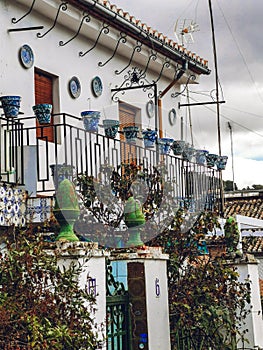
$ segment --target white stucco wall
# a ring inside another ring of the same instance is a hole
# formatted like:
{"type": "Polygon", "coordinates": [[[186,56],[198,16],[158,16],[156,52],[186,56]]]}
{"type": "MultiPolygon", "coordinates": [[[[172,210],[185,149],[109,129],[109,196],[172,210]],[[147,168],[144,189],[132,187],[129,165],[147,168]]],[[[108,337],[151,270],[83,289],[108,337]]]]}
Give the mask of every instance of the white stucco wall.
{"type": "Polygon", "coordinates": [[[167,275],[166,266],[166,260],[145,260],[145,278],[147,314],[148,333],[149,343],[149,349],[154,350],[167,350],[171,349],[170,340],[169,315],[168,300],[167,275]]]}
{"type": "MultiPolygon", "coordinates": [[[[262,332],[263,328],[262,309],[260,299],[259,281],[258,268],[257,262],[243,263],[237,265],[237,270],[240,276],[239,280],[243,282],[248,279],[250,280],[251,294],[251,303],[247,307],[250,309],[251,306],[251,313],[246,317],[244,329],[249,329],[245,336],[245,337],[249,341],[244,343],[244,346],[248,348],[263,348],[263,336],[262,332]]],[[[243,345],[240,339],[238,344],[241,348],[243,345]]]]}
{"type": "Polygon", "coordinates": [[[103,250],[95,249],[85,249],[85,243],[72,244],[70,243],[61,243],[62,250],[61,253],[61,258],[59,261],[60,266],[64,266],[67,267],[73,261],[82,265],[82,271],[79,277],[79,283],[80,287],[89,289],[89,284],[91,293],[95,292],[96,296],[96,303],[95,307],[96,311],[94,315],[94,325],[97,324],[93,331],[97,332],[102,345],[98,349],[106,349],[106,300],[106,277],[105,258],[107,254],[103,250]],[[89,283],[89,279],[93,279],[90,284],[89,283]],[[80,247],[76,247],[78,244],[80,247]]]}
{"type": "MultiPolygon", "coordinates": [[[[114,58],[102,68],[98,66],[98,62],[105,62],[112,55],[119,33],[110,28],[109,35],[102,34],[98,46],[84,57],[79,57],[79,51],[84,52],[93,46],[94,42],[90,40],[88,36],[96,37],[101,26],[100,22],[93,19],[88,23],[84,24],[80,34],[75,39],[65,46],[59,46],[59,41],[67,41],[76,33],[82,16],[80,11],[73,10],[72,6],[68,5],[68,10],[59,14],[58,20],[63,22],[64,26],[58,23],[44,38],[37,38],[37,33],[43,34],[52,26],[59,2],[54,0],[50,1],[41,0],[36,2],[34,8],[44,13],[39,13],[34,10],[16,25],[11,23],[12,17],[19,18],[29,10],[28,2],[23,0],[18,1],[1,1],[0,6],[1,21],[0,26],[2,51],[1,56],[0,95],[22,95],[21,109],[27,117],[33,115],[32,108],[34,104],[34,68],[26,69],[19,62],[19,49],[23,44],[27,44],[33,49],[35,60],[33,66],[57,77],[56,85],[57,93],[57,98],[54,104],[54,112],[64,112],[79,116],[81,111],[89,109],[101,110],[103,119],[108,118],[118,119],[118,110],[117,103],[112,101],[110,89],[122,83],[127,70],[119,76],[115,74],[115,70],[120,70],[127,64],[135,42],[129,39],[125,45],[121,43],[114,58]],[[81,83],[82,90],[79,98],[73,100],[68,91],[68,82],[72,76],[77,76],[81,83]],[[103,94],[99,97],[94,97],[91,91],[91,81],[94,76],[100,76],[103,83],[103,94]],[[18,32],[8,32],[8,29],[36,26],[44,25],[44,29],[18,32]],[[111,49],[105,48],[104,44],[111,45],[111,49]],[[45,14],[52,18],[46,18],[45,14]]],[[[178,91],[180,85],[176,85],[175,90],[173,89],[163,97],[163,130],[166,135],[176,138],[180,137],[179,121],[171,127],[168,116],[170,109],[174,108],[178,111],[179,98],[171,99],[171,92],[178,91]]],[[[140,90],[126,92],[120,99],[141,109],[142,119],[142,127],[154,126],[154,118],[148,119],[146,112],[146,104],[149,100],[148,93],[144,93],[140,90]]],[[[151,51],[143,45],[142,52],[134,54],[134,61],[130,67],[138,66],[144,69],[151,51]]],[[[147,72],[147,81],[151,82],[158,77],[164,58],[160,59],[158,54],[158,59],[150,63],[150,68],[147,72]]],[[[162,77],[158,83],[158,91],[161,91],[168,86],[175,74],[174,66],[164,70],[162,77]]]]}

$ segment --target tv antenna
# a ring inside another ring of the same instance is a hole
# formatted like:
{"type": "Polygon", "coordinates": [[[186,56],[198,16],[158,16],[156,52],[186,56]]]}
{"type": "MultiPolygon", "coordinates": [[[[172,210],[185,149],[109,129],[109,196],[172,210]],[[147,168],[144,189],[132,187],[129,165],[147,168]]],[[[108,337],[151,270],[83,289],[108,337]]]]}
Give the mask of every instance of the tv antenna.
{"type": "Polygon", "coordinates": [[[182,20],[177,20],[175,25],[174,32],[177,42],[181,44],[181,45],[185,47],[194,42],[192,34],[197,31],[199,31],[198,27],[200,26],[197,23],[190,19],[186,19],[182,20]]]}

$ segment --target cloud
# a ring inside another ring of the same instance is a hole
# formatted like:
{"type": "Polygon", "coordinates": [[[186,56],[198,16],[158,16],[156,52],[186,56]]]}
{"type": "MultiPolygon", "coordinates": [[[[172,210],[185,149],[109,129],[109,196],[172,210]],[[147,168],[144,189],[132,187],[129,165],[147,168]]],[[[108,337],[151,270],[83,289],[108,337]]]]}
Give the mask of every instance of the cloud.
{"type": "MultiPolygon", "coordinates": [[[[263,160],[259,161],[240,157],[234,157],[234,181],[237,185],[239,189],[247,188],[247,186],[251,187],[252,185],[257,184],[263,185],[263,160]]],[[[228,161],[226,169],[223,173],[223,180],[233,180],[232,165],[232,161],[231,157],[228,161]]]]}

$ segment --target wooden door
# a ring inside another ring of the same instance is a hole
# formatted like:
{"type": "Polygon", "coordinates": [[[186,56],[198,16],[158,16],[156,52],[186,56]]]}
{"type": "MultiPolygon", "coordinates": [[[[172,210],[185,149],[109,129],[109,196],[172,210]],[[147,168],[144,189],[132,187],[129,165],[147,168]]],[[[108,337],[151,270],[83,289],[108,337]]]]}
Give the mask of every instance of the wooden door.
{"type": "MultiPolygon", "coordinates": [[[[52,76],[42,72],[35,70],[35,104],[47,103],[53,105],[53,78],[52,76]]],[[[49,126],[45,125],[40,127],[40,125],[36,119],[37,132],[36,130],[37,139],[38,138],[45,139],[50,142],[54,142],[54,136],[53,117],[51,117],[51,122],[49,126]]]]}
{"type": "MultiPolygon", "coordinates": [[[[119,108],[120,130],[121,132],[125,126],[135,126],[136,113],[136,109],[129,105],[124,103],[119,103],[119,108]]],[[[130,163],[135,161],[136,163],[136,146],[132,144],[128,144],[123,133],[120,133],[121,147],[121,162],[130,163]]]]}

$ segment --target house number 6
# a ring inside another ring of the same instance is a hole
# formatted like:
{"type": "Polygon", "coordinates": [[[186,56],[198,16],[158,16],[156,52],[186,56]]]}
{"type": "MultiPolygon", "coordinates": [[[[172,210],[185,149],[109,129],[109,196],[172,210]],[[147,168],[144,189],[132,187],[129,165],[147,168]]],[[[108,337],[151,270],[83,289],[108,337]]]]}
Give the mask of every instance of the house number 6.
{"type": "Polygon", "coordinates": [[[160,286],[159,282],[160,282],[158,278],[156,278],[155,281],[155,291],[156,297],[159,297],[160,295],[160,286]]]}

